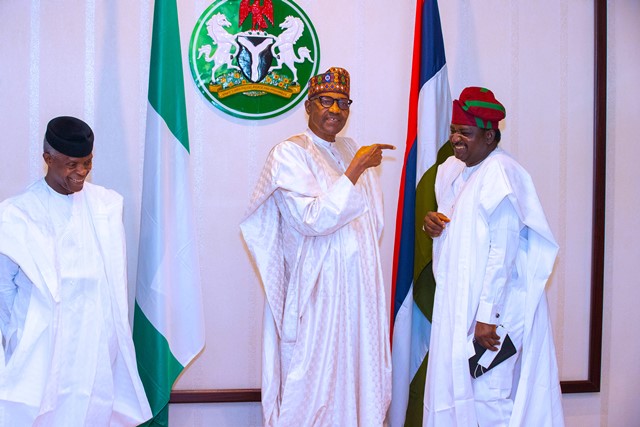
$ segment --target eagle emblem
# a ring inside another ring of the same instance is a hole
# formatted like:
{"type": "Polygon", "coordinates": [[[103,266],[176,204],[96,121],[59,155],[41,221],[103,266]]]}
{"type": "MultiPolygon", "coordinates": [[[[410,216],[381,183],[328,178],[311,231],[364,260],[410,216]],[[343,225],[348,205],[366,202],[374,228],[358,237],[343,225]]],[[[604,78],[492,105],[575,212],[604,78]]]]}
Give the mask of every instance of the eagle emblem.
{"type": "Polygon", "coordinates": [[[260,0],[255,0],[250,6],[250,0],[241,0],[239,14],[239,25],[240,27],[251,13],[252,17],[252,30],[262,30],[268,27],[265,18],[273,25],[273,4],[271,0],[262,0],[265,2],[260,6],[260,0]]]}

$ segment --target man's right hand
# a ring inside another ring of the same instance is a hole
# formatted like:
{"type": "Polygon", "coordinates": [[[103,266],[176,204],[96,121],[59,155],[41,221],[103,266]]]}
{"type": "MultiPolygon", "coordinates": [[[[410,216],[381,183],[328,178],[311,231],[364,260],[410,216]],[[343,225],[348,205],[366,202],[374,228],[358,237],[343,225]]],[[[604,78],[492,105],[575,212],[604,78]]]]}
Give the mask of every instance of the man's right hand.
{"type": "Polygon", "coordinates": [[[345,172],[345,174],[352,182],[355,185],[360,176],[366,169],[380,165],[382,158],[382,150],[387,149],[391,149],[396,150],[395,146],[388,144],[372,144],[374,145],[360,147],[345,172]]]}
{"type": "Polygon", "coordinates": [[[429,211],[426,215],[423,222],[423,230],[432,238],[439,237],[444,229],[446,224],[451,221],[444,214],[437,212],[433,212],[429,211]]]}

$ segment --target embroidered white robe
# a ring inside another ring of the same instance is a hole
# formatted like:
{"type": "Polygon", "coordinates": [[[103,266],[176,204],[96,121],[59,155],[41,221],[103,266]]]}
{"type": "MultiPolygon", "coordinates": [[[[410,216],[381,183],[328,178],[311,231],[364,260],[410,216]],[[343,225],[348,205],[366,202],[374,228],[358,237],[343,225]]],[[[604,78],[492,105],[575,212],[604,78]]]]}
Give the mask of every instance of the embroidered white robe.
{"type": "Polygon", "coordinates": [[[343,173],[356,152],[357,146],[348,138],[338,138],[334,145],[322,140],[308,131],[276,145],[269,155],[253,196],[246,219],[241,224],[242,233],[259,271],[266,294],[263,343],[262,401],[265,426],[360,426],[373,427],[382,425],[390,401],[391,377],[388,320],[378,244],[382,229],[382,199],[374,170],[368,169],[354,186],[343,173]]]}

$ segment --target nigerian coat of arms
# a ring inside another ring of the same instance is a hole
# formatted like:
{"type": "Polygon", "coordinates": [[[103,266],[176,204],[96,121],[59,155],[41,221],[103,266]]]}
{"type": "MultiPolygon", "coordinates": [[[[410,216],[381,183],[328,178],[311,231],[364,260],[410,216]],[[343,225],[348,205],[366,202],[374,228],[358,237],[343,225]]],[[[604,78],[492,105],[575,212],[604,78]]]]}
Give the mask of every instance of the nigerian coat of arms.
{"type": "Polygon", "coordinates": [[[247,119],[264,119],[279,115],[291,109],[305,97],[307,80],[318,72],[320,52],[318,39],[313,25],[302,9],[291,0],[219,0],[212,3],[201,15],[192,33],[189,51],[189,61],[193,78],[200,92],[216,107],[228,114],[247,119]]]}

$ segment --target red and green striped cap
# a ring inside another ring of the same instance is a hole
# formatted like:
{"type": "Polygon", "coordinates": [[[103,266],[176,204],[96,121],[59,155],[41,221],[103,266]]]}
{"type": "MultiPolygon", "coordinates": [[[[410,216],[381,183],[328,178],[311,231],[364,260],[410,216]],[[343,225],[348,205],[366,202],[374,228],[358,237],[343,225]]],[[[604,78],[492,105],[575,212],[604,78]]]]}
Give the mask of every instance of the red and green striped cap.
{"type": "Polygon", "coordinates": [[[505,118],[506,114],[505,108],[495,97],[492,91],[488,89],[480,87],[467,87],[461,93],[459,99],[453,101],[452,124],[475,126],[482,129],[497,129],[499,121],[505,118]]]}

